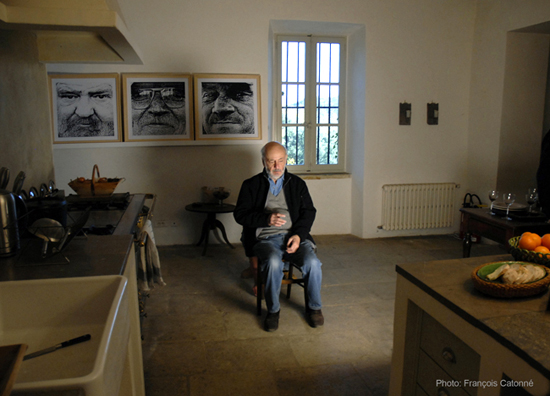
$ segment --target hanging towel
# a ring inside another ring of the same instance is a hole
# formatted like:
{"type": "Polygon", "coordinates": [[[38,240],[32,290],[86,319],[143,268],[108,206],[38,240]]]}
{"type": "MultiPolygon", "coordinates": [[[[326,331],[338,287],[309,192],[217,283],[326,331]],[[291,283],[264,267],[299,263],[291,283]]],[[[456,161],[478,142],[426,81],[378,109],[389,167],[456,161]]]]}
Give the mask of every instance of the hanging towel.
{"type": "Polygon", "coordinates": [[[161,272],[159,255],[156,247],[151,220],[147,220],[141,230],[139,240],[141,241],[145,241],[145,243],[140,243],[140,258],[138,268],[138,288],[142,291],[147,291],[155,287],[154,284],[156,283],[161,286],[165,286],[166,284],[163,280],[161,272]]]}

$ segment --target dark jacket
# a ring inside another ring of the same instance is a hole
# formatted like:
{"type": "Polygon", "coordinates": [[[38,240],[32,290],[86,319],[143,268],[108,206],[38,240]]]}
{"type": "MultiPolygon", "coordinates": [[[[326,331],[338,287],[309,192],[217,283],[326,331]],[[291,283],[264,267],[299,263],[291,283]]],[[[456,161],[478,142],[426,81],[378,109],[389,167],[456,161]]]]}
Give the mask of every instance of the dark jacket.
{"type": "MultiPolygon", "coordinates": [[[[234,213],[234,217],[237,223],[243,226],[242,241],[247,257],[254,256],[252,249],[257,242],[256,233],[257,227],[268,227],[270,214],[265,212],[265,206],[269,189],[269,182],[266,170],[243,182],[238,198],[234,213]]],[[[283,190],[292,222],[292,227],[287,236],[298,235],[303,242],[307,239],[313,241],[310,232],[317,211],[314,206],[306,184],[301,178],[285,170],[283,190]]]]}

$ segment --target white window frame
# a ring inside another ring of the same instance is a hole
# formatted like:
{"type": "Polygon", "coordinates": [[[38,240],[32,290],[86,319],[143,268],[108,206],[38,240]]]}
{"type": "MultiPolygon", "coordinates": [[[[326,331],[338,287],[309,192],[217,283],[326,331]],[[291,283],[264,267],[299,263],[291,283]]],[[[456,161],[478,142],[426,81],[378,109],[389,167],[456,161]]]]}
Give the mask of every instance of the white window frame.
{"type": "Polygon", "coordinates": [[[312,48],[315,50],[306,50],[307,55],[306,64],[306,96],[305,105],[306,109],[305,136],[304,165],[288,165],[289,170],[295,173],[340,173],[345,172],[346,134],[345,121],[346,117],[345,94],[346,85],[347,37],[341,37],[314,35],[289,35],[279,34],[275,36],[274,55],[275,62],[273,84],[273,119],[274,123],[273,130],[273,139],[282,143],[282,132],[281,81],[282,41],[305,41],[308,48],[312,48]],[[339,109],[338,121],[338,164],[324,165],[316,164],[316,105],[315,101],[316,95],[316,43],[340,43],[339,109]]]}

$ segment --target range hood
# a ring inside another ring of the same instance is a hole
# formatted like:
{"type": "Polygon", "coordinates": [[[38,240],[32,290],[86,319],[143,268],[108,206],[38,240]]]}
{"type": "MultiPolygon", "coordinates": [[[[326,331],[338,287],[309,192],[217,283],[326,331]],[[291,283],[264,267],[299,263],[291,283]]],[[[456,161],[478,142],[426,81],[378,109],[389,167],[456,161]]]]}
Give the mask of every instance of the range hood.
{"type": "Polygon", "coordinates": [[[109,63],[142,64],[140,52],[133,41],[125,24],[120,14],[120,9],[116,0],[0,0],[0,29],[21,30],[33,31],[36,35],[39,53],[38,57],[40,62],[49,63],[109,63]]]}

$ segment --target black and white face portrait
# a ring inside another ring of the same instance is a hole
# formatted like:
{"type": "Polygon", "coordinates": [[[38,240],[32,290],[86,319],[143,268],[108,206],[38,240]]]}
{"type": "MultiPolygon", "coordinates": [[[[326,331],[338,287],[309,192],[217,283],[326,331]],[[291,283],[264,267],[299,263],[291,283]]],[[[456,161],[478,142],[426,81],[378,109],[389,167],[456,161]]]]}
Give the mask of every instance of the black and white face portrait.
{"type": "Polygon", "coordinates": [[[115,137],[115,95],[116,89],[111,82],[100,79],[67,79],[55,83],[54,87],[55,91],[57,123],[57,138],[104,137],[115,137]]]}
{"type": "Polygon", "coordinates": [[[251,84],[239,82],[202,82],[201,110],[202,122],[202,133],[206,135],[224,135],[229,134],[246,135],[255,133],[255,123],[254,94],[251,87],[251,84]]]}
{"type": "Polygon", "coordinates": [[[186,133],[187,124],[186,109],[186,91],[185,82],[175,81],[171,82],[135,82],[131,83],[130,91],[132,127],[133,136],[149,136],[182,135],[186,133]]]}

